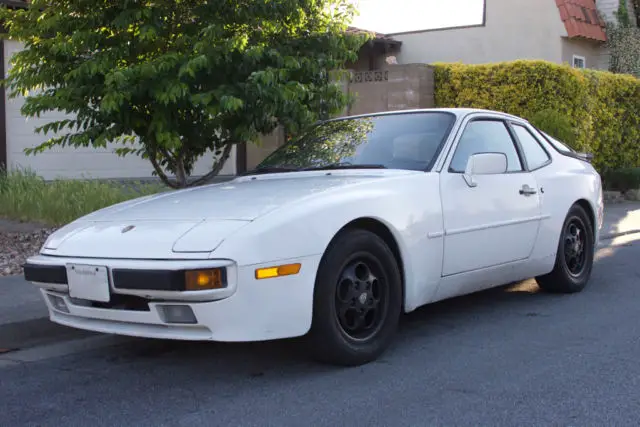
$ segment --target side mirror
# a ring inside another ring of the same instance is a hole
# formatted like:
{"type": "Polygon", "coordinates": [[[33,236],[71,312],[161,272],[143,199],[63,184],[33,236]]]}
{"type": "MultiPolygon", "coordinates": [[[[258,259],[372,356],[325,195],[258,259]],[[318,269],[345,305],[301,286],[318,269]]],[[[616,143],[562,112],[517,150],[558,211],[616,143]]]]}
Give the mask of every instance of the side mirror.
{"type": "Polygon", "coordinates": [[[502,174],[507,171],[507,156],[503,153],[477,153],[469,157],[463,177],[469,187],[476,187],[477,183],[473,179],[475,175],[483,175],[502,174]]]}

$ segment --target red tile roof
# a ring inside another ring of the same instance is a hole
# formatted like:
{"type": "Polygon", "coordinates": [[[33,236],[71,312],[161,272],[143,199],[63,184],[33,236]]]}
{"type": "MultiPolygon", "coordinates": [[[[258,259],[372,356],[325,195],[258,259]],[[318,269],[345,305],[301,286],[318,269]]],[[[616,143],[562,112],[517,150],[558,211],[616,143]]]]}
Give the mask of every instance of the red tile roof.
{"type": "Polygon", "coordinates": [[[562,21],[565,25],[569,38],[583,38],[600,41],[606,41],[605,24],[599,14],[594,0],[555,0],[559,9],[562,21]]]}

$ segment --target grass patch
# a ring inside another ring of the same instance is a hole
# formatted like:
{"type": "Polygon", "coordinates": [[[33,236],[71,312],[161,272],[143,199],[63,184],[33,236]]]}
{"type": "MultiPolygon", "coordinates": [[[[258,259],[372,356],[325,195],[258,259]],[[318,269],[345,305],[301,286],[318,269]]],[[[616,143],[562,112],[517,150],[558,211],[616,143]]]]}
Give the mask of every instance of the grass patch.
{"type": "Polygon", "coordinates": [[[16,171],[0,171],[0,217],[29,222],[37,222],[52,226],[60,226],[99,209],[121,202],[135,198],[168,190],[163,184],[135,182],[119,183],[94,180],[67,180],[61,179],[47,182],[31,171],[14,170],[16,171]]]}

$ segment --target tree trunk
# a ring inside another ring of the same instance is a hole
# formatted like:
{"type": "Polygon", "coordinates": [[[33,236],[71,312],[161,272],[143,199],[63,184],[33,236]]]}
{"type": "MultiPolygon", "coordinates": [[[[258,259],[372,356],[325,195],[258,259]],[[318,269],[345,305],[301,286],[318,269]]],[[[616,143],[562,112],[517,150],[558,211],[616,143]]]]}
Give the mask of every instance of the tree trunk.
{"type": "Polygon", "coordinates": [[[184,164],[184,157],[182,152],[176,160],[176,183],[178,188],[186,188],[188,185],[187,180],[187,176],[184,164]]]}
{"type": "Polygon", "coordinates": [[[176,183],[170,180],[158,162],[157,157],[157,152],[149,152],[148,155],[150,161],[157,175],[164,184],[169,187],[174,189],[178,188],[176,183]]]}
{"type": "Polygon", "coordinates": [[[194,181],[190,186],[195,186],[203,184],[210,180],[212,178],[218,175],[222,168],[223,168],[226,161],[229,157],[232,148],[235,143],[228,142],[224,147],[221,157],[218,160],[213,166],[211,171],[205,175],[194,181]]]}

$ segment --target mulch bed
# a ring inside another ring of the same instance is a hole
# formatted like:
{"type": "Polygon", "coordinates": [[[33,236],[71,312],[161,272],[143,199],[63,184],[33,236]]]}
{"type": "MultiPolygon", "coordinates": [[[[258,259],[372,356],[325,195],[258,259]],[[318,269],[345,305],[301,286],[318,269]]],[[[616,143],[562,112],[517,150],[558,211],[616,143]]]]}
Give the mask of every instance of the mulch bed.
{"type": "Polygon", "coordinates": [[[28,257],[37,254],[47,238],[56,229],[36,224],[24,223],[5,220],[0,220],[0,276],[19,275],[23,273],[22,266],[28,257]]]}

